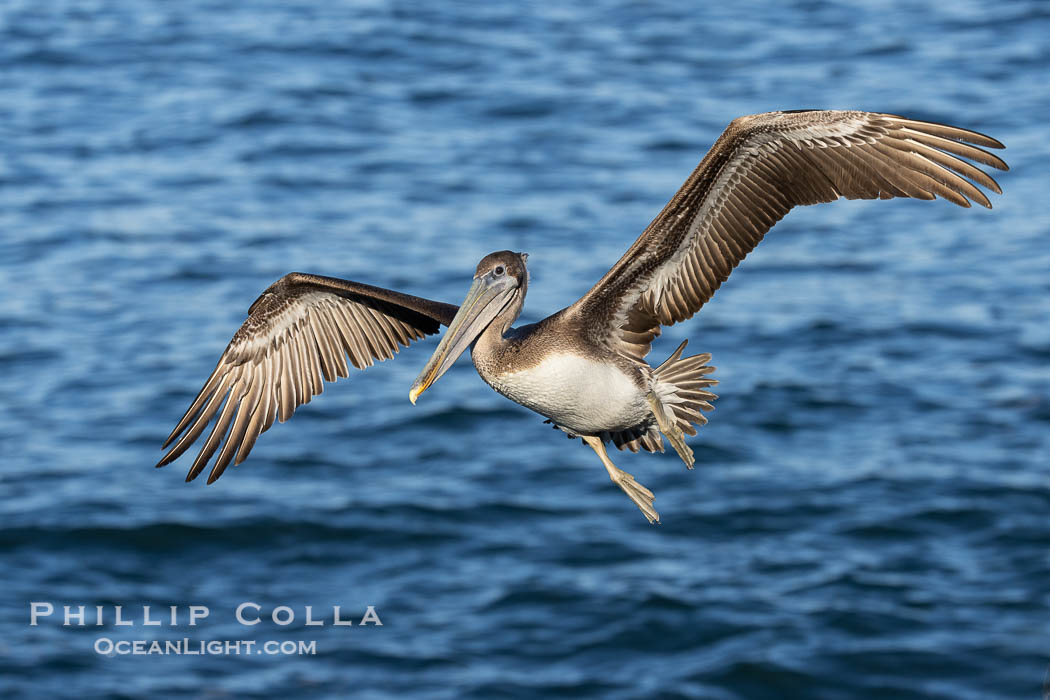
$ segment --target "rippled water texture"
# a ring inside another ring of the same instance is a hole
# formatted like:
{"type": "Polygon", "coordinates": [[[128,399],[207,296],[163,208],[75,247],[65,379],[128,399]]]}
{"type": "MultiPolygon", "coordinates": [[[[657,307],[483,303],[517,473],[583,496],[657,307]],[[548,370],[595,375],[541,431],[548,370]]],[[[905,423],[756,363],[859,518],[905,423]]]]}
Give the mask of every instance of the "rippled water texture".
{"type": "Polygon", "coordinates": [[[0,8],[0,431],[1,695],[7,697],[734,698],[1038,698],[1050,658],[1050,229],[1046,200],[1050,13],[1045,2],[689,3],[403,3],[7,0],[0,8]],[[182,483],[190,459],[154,471],[160,445],[262,288],[292,269],[336,275],[458,303],[480,256],[503,247],[531,252],[532,283],[524,320],[533,321],[575,300],[628,248],[733,117],[777,108],[858,107],[959,124],[1002,139],[1011,168],[992,212],[935,202],[844,202],[792,212],[693,321],[667,330],[652,355],[661,360],[682,338],[714,356],[722,399],[693,444],[700,466],[688,473],[674,455],[613,455],[656,493],[663,524],[652,528],[608,479],[594,455],[488,389],[464,359],[413,407],[406,391],[434,345],[432,340],[338,384],[261,439],[250,459],[212,486],[182,483]],[[98,606],[209,606],[212,615],[197,627],[64,627],[53,618],[29,627],[29,602],[98,606]],[[97,656],[92,646],[99,639],[316,640],[316,656],[97,656]],[[299,611],[293,625],[238,626],[232,611],[242,600],[299,611]],[[383,627],[333,627],[331,605],[359,614],[373,604],[383,627]],[[307,604],[330,619],[322,628],[302,624],[307,604]]]}

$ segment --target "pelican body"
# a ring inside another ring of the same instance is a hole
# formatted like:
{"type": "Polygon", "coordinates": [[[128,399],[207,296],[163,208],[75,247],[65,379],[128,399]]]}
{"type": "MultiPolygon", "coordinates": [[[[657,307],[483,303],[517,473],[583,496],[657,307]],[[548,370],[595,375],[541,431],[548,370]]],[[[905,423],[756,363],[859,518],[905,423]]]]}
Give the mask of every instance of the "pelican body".
{"type": "Polygon", "coordinates": [[[992,207],[977,184],[1001,195],[997,182],[969,161],[1007,171],[1006,163],[984,149],[1004,147],[997,140],[970,130],[879,113],[807,110],[753,115],[734,120],[679,190],[619,261],[578,301],[538,322],[515,328],[528,288],[527,254],[504,250],[489,254],[478,263],[470,289],[460,307],[341,279],[292,272],[274,283],[255,302],[207,381],[164,445],[170,448],[157,466],[168,464],[187,450],[216,419],[186,479],[193,480],[219,451],[207,483],[215,481],[231,462],[243,462],[260,434],[323,390],[324,382],[348,376],[349,364],[361,369],[394,356],[400,347],[449,327],[408,393],[413,404],[469,348],[477,373],[499,394],[542,415],[556,427],[592,446],[611,477],[652,523],[659,521],[651,492],[610,461],[605,445],[610,442],[621,450],[663,452],[665,437],[690,470],[695,458],[685,439],[708,421],[703,413],[714,409],[709,353],[683,357],[686,341],[655,369],[644,360],[662,327],[688,319],[700,309],[765,233],[794,206],[846,199],[943,198],[966,208],[973,201],[992,207]]]}

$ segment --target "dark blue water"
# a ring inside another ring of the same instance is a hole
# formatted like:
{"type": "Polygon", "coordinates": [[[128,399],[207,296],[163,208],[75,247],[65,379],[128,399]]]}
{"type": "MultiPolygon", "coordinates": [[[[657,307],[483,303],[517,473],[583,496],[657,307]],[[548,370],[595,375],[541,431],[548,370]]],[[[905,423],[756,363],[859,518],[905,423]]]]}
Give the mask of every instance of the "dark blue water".
{"type": "Polygon", "coordinates": [[[737,698],[1039,698],[1050,657],[1050,221],[1046,202],[1050,12],[1044,2],[729,3],[720,8],[676,3],[509,4],[280,2],[6,2],[0,8],[0,562],[0,697],[737,698]],[[715,355],[720,398],[710,424],[691,442],[701,466],[688,473],[675,455],[612,455],[656,493],[663,524],[650,528],[590,453],[488,389],[464,360],[412,407],[406,391],[435,344],[428,342],[338,384],[261,438],[250,459],[212,486],[182,483],[190,460],[154,471],[160,444],[195,394],[257,293],[289,270],[335,275],[458,303],[480,256],[502,248],[529,251],[533,279],[524,320],[533,321],[577,299],[626,249],[735,115],[805,106],[872,109],[958,124],[1001,138],[1011,167],[993,211],[963,210],[942,202],[844,202],[792,212],[693,321],[667,330],[652,356],[661,360],[682,338],[715,355]],[[99,655],[96,640],[315,641],[315,655],[99,655]],[[103,626],[62,626],[62,605],[106,606],[103,626]],[[144,626],[142,606],[180,606],[177,625],[144,626]],[[356,622],[373,605],[383,626],[333,626],[332,605],[356,622]],[[233,610],[245,600],[260,604],[261,624],[240,626],[233,610]],[[30,602],[52,602],[56,614],[30,627],[30,602]],[[279,627],[267,615],[284,604],[297,619],[279,627]],[[209,618],[188,627],[188,605],[208,606],[209,618]],[[137,624],[113,625],[115,604],[137,624]],[[325,626],[304,625],[306,605],[325,626]]]}

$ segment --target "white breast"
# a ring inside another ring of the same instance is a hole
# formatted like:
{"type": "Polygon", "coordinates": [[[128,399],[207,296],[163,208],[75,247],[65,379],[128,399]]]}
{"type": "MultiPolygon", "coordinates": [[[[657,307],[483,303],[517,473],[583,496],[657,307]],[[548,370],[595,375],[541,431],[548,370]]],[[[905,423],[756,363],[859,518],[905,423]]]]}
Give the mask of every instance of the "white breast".
{"type": "Polygon", "coordinates": [[[578,433],[589,434],[630,428],[647,420],[649,411],[644,395],[634,381],[617,366],[594,361],[578,355],[564,354],[548,356],[538,365],[524,370],[502,374],[492,378],[491,385],[500,393],[514,401],[552,419],[555,423],[578,433]]]}

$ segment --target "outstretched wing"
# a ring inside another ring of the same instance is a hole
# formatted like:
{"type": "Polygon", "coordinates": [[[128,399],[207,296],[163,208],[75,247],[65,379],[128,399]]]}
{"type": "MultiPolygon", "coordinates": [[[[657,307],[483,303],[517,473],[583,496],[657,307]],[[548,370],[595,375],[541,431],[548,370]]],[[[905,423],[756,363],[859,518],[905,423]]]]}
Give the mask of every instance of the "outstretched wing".
{"type": "Polygon", "coordinates": [[[965,159],[1006,171],[1006,163],[979,147],[1002,148],[1002,144],[988,136],[955,127],[883,114],[852,111],[793,111],[744,116],[733,121],[676,194],[619,261],[588,293],[567,310],[617,351],[640,360],[644,358],[661,327],[690,318],[710,298],[735,267],[758,243],[769,229],[795,206],[847,199],[907,197],[930,200],[938,196],[968,208],[972,200],[990,209],[990,202],[974,183],[1001,194],[997,182],[965,159]]]}
{"type": "Polygon", "coordinates": [[[156,466],[169,464],[185,452],[202,434],[214,417],[219,416],[188,473],[187,482],[197,477],[219,447],[223,445],[207,482],[215,481],[235,457],[237,465],[247,457],[259,435],[271,426],[275,418],[284,423],[297,407],[323,391],[323,382],[349,376],[347,360],[359,370],[371,366],[375,360],[389,359],[410,342],[438,332],[441,325],[449,325],[457,310],[455,306],[336,278],[291,272],[269,287],[251,306],[246,320],[234,336],[205,384],[162,447],[175,443],[156,466]]]}

